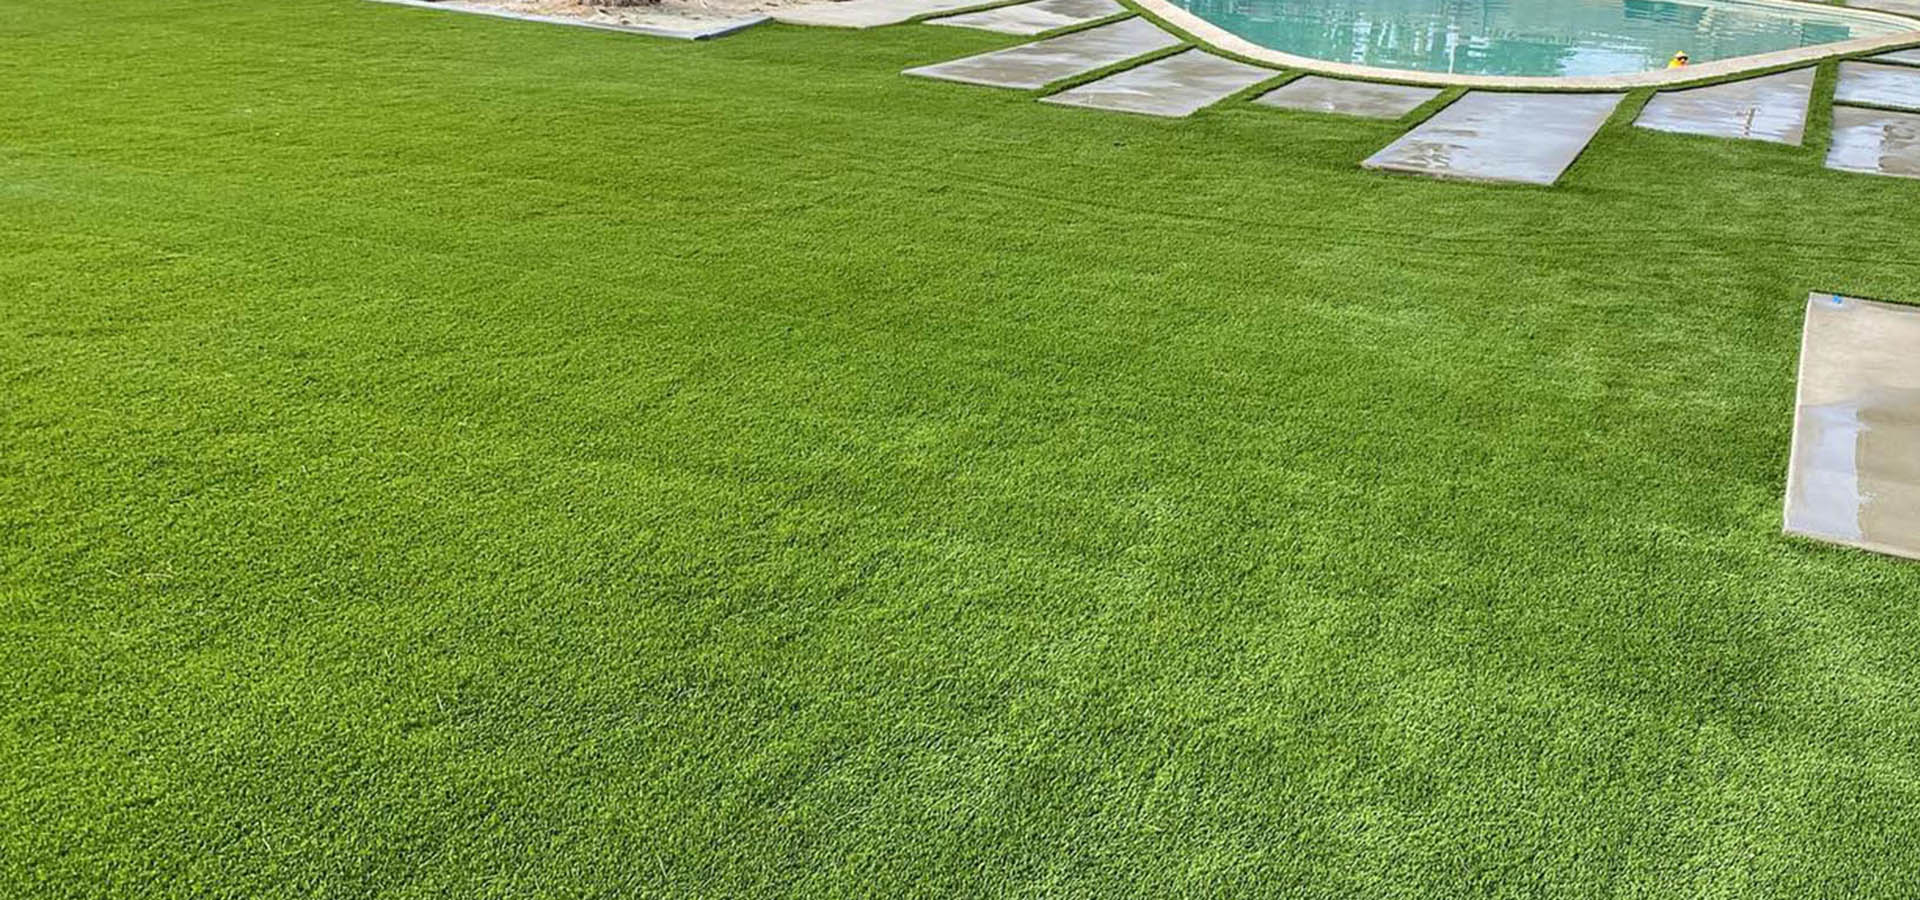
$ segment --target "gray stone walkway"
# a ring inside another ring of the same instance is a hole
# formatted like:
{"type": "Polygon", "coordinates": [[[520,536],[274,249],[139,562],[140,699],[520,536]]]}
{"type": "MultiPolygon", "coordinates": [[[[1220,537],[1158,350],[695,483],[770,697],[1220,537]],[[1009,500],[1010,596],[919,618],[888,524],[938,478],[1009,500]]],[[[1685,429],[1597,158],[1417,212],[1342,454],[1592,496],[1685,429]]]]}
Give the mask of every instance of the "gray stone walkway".
{"type": "Polygon", "coordinates": [[[1137,17],[1019,46],[907,70],[905,74],[973,84],[1020,89],[1036,89],[1070,77],[1121,63],[1134,57],[1179,45],[1182,41],[1141,18],[1137,17]]]}
{"type": "Polygon", "coordinates": [[[1920,110],[1920,69],[1896,65],[1884,65],[1860,62],[1846,62],[1841,64],[1839,81],[1835,91],[1835,102],[1845,104],[1861,104],[1905,109],[1920,110]]]}
{"type": "Polygon", "coordinates": [[[1622,100],[1622,94],[1561,94],[1486,92],[1471,92],[1364,162],[1364,167],[1448,178],[1544,185],[1553,185],[1579,155],[1622,100]]]}
{"type": "Polygon", "coordinates": [[[1920,558],[1920,368],[1912,363],[1920,354],[1920,308],[1817,293],[1809,298],[1806,309],[1784,527],[1789,533],[1890,554],[1920,558]]]}
{"type": "Polygon", "coordinates": [[[1171,117],[1183,117],[1279,74],[1274,70],[1244,64],[1194,49],[1129,69],[1048,97],[1042,102],[1171,117]]]}
{"type": "MultiPolygon", "coordinates": [[[[1870,60],[1885,62],[1920,66],[1920,49],[1908,49],[1878,55],[1869,58],[1870,60]]],[[[1916,27],[1920,27],[1918,23],[1916,27]]]]}
{"type": "Polygon", "coordinates": [[[1030,35],[1097,20],[1124,12],[1125,8],[1113,0],[1035,0],[1035,1],[929,20],[927,24],[963,27],[1009,34],[1030,35]]]}
{"type": "Polygon", "coordinates": [[[1660,93],[1651,99],[1635,123],[1647,129],[1738,139],[1748,139],[1798,145],[1802,140],[1815,72],[1812,68],[1706,87],[1660,93]]]}
{"type": "Polygon", "coordinates": [[[646,24],[623,24],[564,16],[524,13],[484,6],[472,5],[454,0],[375,0],[382,3],[426,9],[482,15],[499,18],[547,24],[693,41],[723,37],[772,20],[769,16],[757,14],[738,17],[689,22],[683,28],[646,24]]]}
{"type": "Polygon", "coordinates": [[[1920,0],[1849,0],[1844,5],[1855,7],[1911,16],[1920,16],[1920,0]]]}
{"type": "Polygon", "coordinates": [[[980,5],[987,0],[846,0],[842,2],[827,1],[819,3],[773,11],[772,16],[778,22],[799,25],[840,27],[861,29],[901,23],[918,17],[980,5]]]}
{"type": "Polygon", "coordinates": [[[1893,112],[1835,105],[1833,112],[1832,138],[1825,164],[1830,169],[1869,174],[1920,178],[1920,114],[1893,112]]]}
{"type": "Polygon", "coordinates": [[[1279,108],[1322,112],[1369,118],[1398,119],[1439,95],[1441,89],[1338,80],[1308,74],[1254,100],[1256,104],[1279,108]]]}

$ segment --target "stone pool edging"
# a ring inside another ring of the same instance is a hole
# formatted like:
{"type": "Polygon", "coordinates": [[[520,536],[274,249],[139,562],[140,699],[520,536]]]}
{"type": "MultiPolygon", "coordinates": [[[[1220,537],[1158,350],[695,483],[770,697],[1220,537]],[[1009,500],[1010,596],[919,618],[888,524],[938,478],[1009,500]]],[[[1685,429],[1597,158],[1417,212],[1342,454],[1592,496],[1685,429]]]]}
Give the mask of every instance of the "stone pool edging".
{"type": "Polygon", "coordinates": [[[1201,45],[1253,63],[1339,78],[1441,87],[1461,87],[1508,90],[1584,92],[1674,87],[1823,62],[1830,59],[1920,46],[1920,20],[1878,10],[1802,3],[1797,0],[1774,0],[1769,6],[1816,6],[1828,10],[1838,9],[1903,27],[1904,32],[1707,62],[1681,68],[1602,76],[1500,76],[1428,72],[1343,63],[1296,55],[1258,45],[1205,20],[1168,0],[1121,0],[1146,17],[1189,37],[1201,45]]]}

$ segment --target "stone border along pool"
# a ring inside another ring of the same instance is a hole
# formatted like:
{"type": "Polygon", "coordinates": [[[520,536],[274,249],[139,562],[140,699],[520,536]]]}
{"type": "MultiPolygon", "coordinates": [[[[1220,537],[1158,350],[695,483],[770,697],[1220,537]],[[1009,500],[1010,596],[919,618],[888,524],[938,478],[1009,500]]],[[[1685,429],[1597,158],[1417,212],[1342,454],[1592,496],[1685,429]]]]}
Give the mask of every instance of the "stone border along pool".
{"type": "MultiPolygon", "coordinates": [[[[1779,6],[1813,6],[1829,10],[1837,7],[1857,15],[1903,26],[1904,32],[1702,63],[1683,68],[1604,76],[1500,76],[1440,73],[1368,66],[1295,55],[1257,45],[1201,18],[1167,0],[1118,0],[1124,10],[1136,13],[1197,46],[1243,61],[1303,73],[1391,84],[1535,91],[1589,92],[1672,87],[1725,80],[1736,75],[1780,70],[1840,58],[1911,48],[1920,53],[1920,0],[1912,12],[1896,11],[1883,0],[1859,0],[1839,5],[1806,0],[1748,0],[1779,6]]],[[[923,21],[946,15],[972,14],[1026,4],[1031,0],[827,0],[709,26],[684,30],[650,26],[627,26],[452,5],[432,0],[373,0],[389,4],[686,40],[702,40],[725,36],[765,22],[860,29],[923,21]]]]}
{"type": "MultiPolygon", "coordinates": [[[[1161,19],[1147,10],[1169,6],[1169,0],[839,0],[774,10],[771,18],[782,23],[860,29],[912,22],[1024,34],[1030,40],[956,59],[908,68],[907,75],[1020,90],[1053,104],[1179,118],[1252,90],[1249,104],[1379,118],[1407,118],[1442,97],[1450,98],[1362,166],[1439,178],[1546,186],[1556,184],[1632,89],[1663,88],[1635,115],[1638,126],[1714,137],[1798,143],[1812,101],[1811,90],[1766,90],[1768,80],[1813,83],[1812,66],[1841,59],[1833,97],[1835,119],[1826,166],[1831,169],[1920,179],[1920,19],[1879,13],[1914,28],[1907,32],[1660,71],[1608,77],[1528,78],[1454,76],[1329,63],[1279,65],[1272,50],[1253,55],[1214,47],[1200,31],[1161,19]],[[1869,75],[1879,76],[1874,100],[1849,99],[1869,75]],[[1378,91],[1426,91],[1425,98],[1401,98],[1384,108],[1378,91]],[[1050,16],[1024,15],[1039,6],[1049,7],[1050,16]]],[[[375,0],[387,3],[694,40],[728,34],[766,19],[725,23],[723,28],[694,31],[618,26],[443,5],[429,0],[375,0]]]]}
{"type": "Polygon", "coordinates": [[[1908,30],[1898,33],[1707,62],[1685,67],[1606,76],[1503,76],[1442,73],[1368,66],[1294,55],[1258,45],[1205,20],[1167,0],[1124,0],[1152,19],[1192,37],[1195,41],[1239,58],[1297,71],[1354,79],[1434,86],[1485,88],[1509,90],[1586,92],[1674,86],[1721,79],[1736,75],[1817,63],[1830,59],[1909,47],[1920,41],[1920,20],[1906,15],[1852,5],[1838,6],[1806,0],[1751,0],[1777,6],[1815,6],[1829,11],[1839,8],[1860,16],[1901,26],[1908,30]]]}

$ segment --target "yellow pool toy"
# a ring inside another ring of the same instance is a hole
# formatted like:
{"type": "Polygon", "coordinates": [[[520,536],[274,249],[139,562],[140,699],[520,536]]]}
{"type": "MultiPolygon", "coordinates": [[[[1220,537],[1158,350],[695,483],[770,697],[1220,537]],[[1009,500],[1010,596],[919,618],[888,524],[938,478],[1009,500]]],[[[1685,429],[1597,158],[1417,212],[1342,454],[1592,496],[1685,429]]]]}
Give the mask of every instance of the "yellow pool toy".
{"type": "Polygon", "coordinates": [[[1668,69],[1684,67],[1688,65],[1690,57],[1686,51],[1676,52],[1670,60],[1667,67],[1668,69]]]}

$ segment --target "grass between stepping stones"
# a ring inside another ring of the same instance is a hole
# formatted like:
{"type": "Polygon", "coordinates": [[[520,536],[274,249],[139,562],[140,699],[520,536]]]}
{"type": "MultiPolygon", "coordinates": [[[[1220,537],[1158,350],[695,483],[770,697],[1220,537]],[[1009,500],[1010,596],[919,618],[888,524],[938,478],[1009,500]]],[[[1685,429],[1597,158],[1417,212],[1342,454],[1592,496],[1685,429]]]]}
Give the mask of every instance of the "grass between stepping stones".
{"type": "Polygon", "coordinates": [[[1058,110],[1022,94],[901,77],[901,69],[1005,41],[952,28],[761,28],[697,45],[339,0],[9,3],[0,135],[0,897],[850,896],[1909,897],[1919,894],[1920,567],[1779,536],[1801,311],[1809,289],[1911,301],[1920,278],[1915,181],[1844,174],[1752,142],[1677,141],[1615,122],[1551,191],[1376,176],[1357,167],[1398,125],[1239,108],[1176,122],[1058,110]]]}
{"type": "Polygon", "coordinates": [[[1043,32],[1036,36],[1039,39],[1055,37],[1079,31],[1111,24],[1133,17],[1133,13],[1124,9],[1123,10],[1101,18],[1067,25],[1043,32]]]}
{"type": "MultiPolygon", "coordinates": [[[[900,25],[921,24],[935,19],[946,18],[1026,3],[1033,0],[990,0],[976,5],[929,12],[911,17],[896,24],[900,25]]],[[[1005,37],[1026,37],[1018,35],[1010,35],[999,32],[988,32],[1005,37]]],[[[975,29],[984,31],[987,29],[975,29]]]]}
{"type": "Polygon", "coordinates": [[[1304,76],[1305,72],[1274,70],[1273,76],[1235,92],[1222,100],[1202,110],[1201,112],[1220,111],[1249,107],[1252,101],[1304,76]]]}
{"type": "Polygon", "coordinates": [[[1190,44],[1179,43],[1145,53],[1113,64],[1085,71],[1057,80],[1027,93],[1031,96],[1046,96],[1058,93],[1194,49],[1190,44]]]}
{"type": "Polygon", "coordinates": [[[1828,61],[1821,64],[1815,74],[1802,144],[1803,153],[1815,164],[1824,167],[1824,162],[1831,145],[1835,89],[1838,83],[1839,61],[1828,61]]]}

